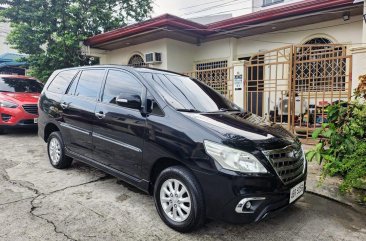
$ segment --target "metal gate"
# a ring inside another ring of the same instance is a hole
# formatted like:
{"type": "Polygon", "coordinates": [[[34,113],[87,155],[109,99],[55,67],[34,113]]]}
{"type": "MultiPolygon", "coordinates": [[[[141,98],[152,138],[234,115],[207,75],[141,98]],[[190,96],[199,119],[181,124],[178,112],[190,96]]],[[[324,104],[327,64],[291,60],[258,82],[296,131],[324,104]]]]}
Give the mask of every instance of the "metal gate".
{"type": "Polygon", "coordinates": [[[316,128],[327,122],[327,114],[326,107],[330,104],[341,101],[349,101],[351,97],[352,87],[351,78],[352,80],[351,71],[352,58],[346,54],[346,46],[342,45],[326,44],[328,45],[294,45],[259,53],[253,56],[245,65],[244,94],[244,108],[248,111],[252,112],[284,126],[302,139],[307,142],[311,140],[311,133],[316,128]]]}
{"type": "Polygon", "coordinates": [[[207,84],[226,97],[231,100],[233,100],[233,67],[226,67],[222,68],[212,68],[200,70],[196,70],[185,74],[193,78],[195,78],[207,84]]]}

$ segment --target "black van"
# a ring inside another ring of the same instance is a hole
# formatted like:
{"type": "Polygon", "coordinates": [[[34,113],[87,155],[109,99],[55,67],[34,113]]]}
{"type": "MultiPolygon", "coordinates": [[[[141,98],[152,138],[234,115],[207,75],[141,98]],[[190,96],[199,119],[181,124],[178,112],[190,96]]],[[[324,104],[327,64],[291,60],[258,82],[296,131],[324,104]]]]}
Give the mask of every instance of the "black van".
{"type": "Polygon", "coordinates": [[[161,70],[108,65],[82,67],[59,70],[53,73],[46,84],[39,101],[39,136],[48,143],[48,153],[51,165],[60,169],[70,167],[73,159],[79,160],[102,170],[125,181],[154,196],[156,208],[163,221],[172,228],[181,232],[187,232],[199,227],[208,218],[218,219],[233,223],[257,222],[285,208],[296,201],[304,193],[305,187],[307,163],[299,140],[279,125],[267,122],[262,118],[244,111],[210,87],[199,81],[183,75],[161,70]]]}

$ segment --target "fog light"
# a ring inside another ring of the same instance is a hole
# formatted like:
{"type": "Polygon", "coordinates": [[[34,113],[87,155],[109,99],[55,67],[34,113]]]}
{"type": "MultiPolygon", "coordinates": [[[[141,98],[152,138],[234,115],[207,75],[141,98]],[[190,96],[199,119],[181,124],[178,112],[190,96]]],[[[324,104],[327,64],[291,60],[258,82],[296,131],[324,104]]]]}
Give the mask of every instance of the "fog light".
{"type": "Polygon", "coordinates": [[[256,210],[260,205],[266,198],[264,197],[251,197],[249,198],[245,198],[241,200],[240,201],[236,206],[235,208],[235,212],[240,213],[254,213],[256,210]]]}
{"type": "Polygon", "coordinates": [[[251,207],[252,206],[250,201],[249,201],[245,203],[245,207],[246,209],[250,209],[251,207]]]}

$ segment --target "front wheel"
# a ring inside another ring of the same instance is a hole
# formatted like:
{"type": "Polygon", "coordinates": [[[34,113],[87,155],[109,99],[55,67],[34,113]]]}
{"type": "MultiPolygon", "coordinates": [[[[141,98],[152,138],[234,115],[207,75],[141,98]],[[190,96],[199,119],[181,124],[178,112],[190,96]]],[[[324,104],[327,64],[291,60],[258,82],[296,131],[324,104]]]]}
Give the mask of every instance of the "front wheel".
{"type": "Polygon", "coordinates": [[[49,159],[52,166],[58,169],[64,169],[70,167],[72,163],[72,158],[69,157],[65,155],[65,148],[63,140],[60,132],[54,132],[50,134],[50,135],[47,142],[48,144],[47,146],[49,159]]]}
{"type": "Polygon", "coordinates": [[[174,166],[163,170],[157,179],[154,189],[154,199],[157,210],[164,223],[173,229],[180,232],[189,232],[198,228],[204,224],[205,218],[205,212],[203,194],[200,188],[200,186],[193,174],[186,168],[179,166],[174,166]]]}

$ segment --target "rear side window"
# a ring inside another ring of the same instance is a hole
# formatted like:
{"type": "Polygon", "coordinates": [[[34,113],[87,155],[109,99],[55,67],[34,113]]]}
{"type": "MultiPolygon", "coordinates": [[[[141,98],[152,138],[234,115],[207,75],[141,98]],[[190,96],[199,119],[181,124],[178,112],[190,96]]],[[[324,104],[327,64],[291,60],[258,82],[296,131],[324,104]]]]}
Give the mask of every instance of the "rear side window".
{"type": "Polygon", "coordinates": [[[98,95],[104,75],[105,71],[104,69],[97,69],[99,70],[93,69],[95,70],[85,70],[81,73],[75,93],[76,96],[88,97],[89,98],[96,99],[98,95]]]}
{"type": "Polygon", "coordinates": [[[116,104],[116,99],[120,94],[122,92],[136,93],[137,95],[141,96],[142,89],[142,85],[135,78],[129,74],[125,72],[113,70],[110,70],[107,77],[103,95],[102,102],[107,103],[111,103],[116,104]]]}
{"type": "Polygon", "coordinates": [[[76,70],[71,70],[69,71],[65,71],[61,72],[55,77],[51,83],[48,88],[48,91],[59,94],[64,94],[66,91],[70,83],[78,71],[76,70]]]}

